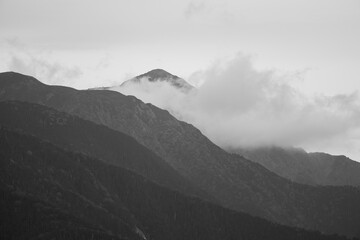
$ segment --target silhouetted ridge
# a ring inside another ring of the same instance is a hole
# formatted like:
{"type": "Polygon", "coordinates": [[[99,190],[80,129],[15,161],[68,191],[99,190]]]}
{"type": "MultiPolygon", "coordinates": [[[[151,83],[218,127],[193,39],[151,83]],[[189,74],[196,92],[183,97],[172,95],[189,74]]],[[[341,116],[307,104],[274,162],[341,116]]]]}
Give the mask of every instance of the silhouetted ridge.
{"type": "Polygon", "coordinates": [[[0,73],[1,74],[2,86],[7,86],[11,85],[15,83],[20,84],[29,84],[27,85],[36,84],[43,84],[35,78],[31,76],[26,75],[11,71],[9,72],[0,73]]]}
{"type": "Polygon", "coordinates": [[[188,197],[155,184],[142,177],[127,170],[106,164],[93,158],[63,150],[49,143],[30,136],[0,127],[0,189],[11,192],[10,196],[6,192],[0,200],[1,218],[7,223],[0,225],[0,234],[9,229],[6,233],[11,235],[12,221],[18,226],[26,227],[14,230],[13,234],[24,233],[24,239],[47,236],[47,230],[51,230],[51,222],[55,221],[56,233],[61,234],[61,230],[70,235],[72,227],[77,232],[77,226],[84,226],[81,237],[95,235],[94,239],[109,239],[108,236],[114,235],[118,238],[133,240],[227,240],[237,239],[258,240],[262,239],[273,240],[344,240],[345,238],[334,236],[325,236],[318,233],[283,226],[244,214],[235,212],[197,199],[188,197]],[[20,192],[23,198],[12,195],[20,192]],[[60,230],[59,227],[76,222],[60,230]],[[1,228],[6,225],[6,229],[1,228]]]}

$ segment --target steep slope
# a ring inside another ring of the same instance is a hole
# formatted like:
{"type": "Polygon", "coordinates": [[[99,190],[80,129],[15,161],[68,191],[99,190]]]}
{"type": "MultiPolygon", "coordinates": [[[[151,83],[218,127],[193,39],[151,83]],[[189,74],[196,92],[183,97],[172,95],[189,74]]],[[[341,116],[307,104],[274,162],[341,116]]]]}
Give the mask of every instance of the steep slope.
{"type": "Polygon", "coordinates": [[[307,153],[302,149],[271,146],[272,147],[266,147],[234,149],[228,151],[240,154],[249,159],[262,165],[271,171],[276,173],[281,176],[296,182],[301,183],[315,185],[334,185],[339,186],[343,185],[360,186],[360,163],[354,161],[344,156],[334,156],[323,153],[307,153]]]}
{"type": "Polygon", "coordinates": [[[325,163],[331,169],[327,172],[326,179],[322,184],[333,185],[347,185],[360,186],[360,163],[352,160],[347,157],[342,155],[336,156],[324,153],[309,153],[310,158],[315,162],[319,162],[325,165],[325,163]]]}
{"type": "MultiPolygon", "coordinates": [[[[110,235],[131,239],[172,240],[202,240],[259,239],[278,240],[305,239],[309,240],[344,239],[336,236],[324,236],[317,233],[286,227],[271,223],[261,219],[238,213],[207,203],[195,198],[190,198],[156,185],[142,177],[127,170],[109,165],[95,159],[65,151],[39,139],[0,128],[0,188],[12,193],[20,193],[27,199],[24,206],[23,199],[18,203],[19,198],[6,195],[5,200],[0,200],[0,208],[10,214],[11,219],[3,219],[6,224],[1,224],[3,231],[7,232],[12,226],[8,223],[16,219],[16,224],[28,226],[28,233],[42,234],[40,238],[49,233],[47,227],[43,232],[40,224],[47,219],[51,220],[55,219],[55,226],[59,227],[63,225],[62,219],[65,214],[58,214],[65,211],[68,219],[75,219],[98,228],[100,233],[106,232],[110,235]],[[44,213],[44,220],[37,218],[44,213]],[[21,213],[25,213],[26,219],[22,219],[21,213]]],[[[68,234],[69,228],[56,230],[68,234]]]]}
{"type": "Polygon", "coordinates": [[[166,111],[157,108],[149,104],[145,104],[133,97],[127,97],[112,91],[78,91],[67,87],[51,86],[44,85],[34,78],[14,73],[2,73],[0,77],[0,101],[9,100],[20,100],[42,104],[83,118],[125,133],[133,137],[139,142],[160,156],[182,175],[216,198],[223,206],[236,210],[246,212],[284,224],[311,229],[315,229],[328,233],[338,233],[350,236],[359,236],[360,222],[359,189],[348,187],[314,187],[297,184],[286,180],[272,173],[260,165],[247,160],[237,155],[228,153],[215,145],[191,125],[177,120],[166,111]]]}
{"type": "Polygon", "coordinates": [[[163,160],[130,137],[122,133],[80,118],[42,105],[16,101],[9,102],[0,102],[0,124],[7,127],[14,128],[49,141],[63,148],[82,153],[104,161],[111,164],[129,169],[159,184],[181,192],[188,195],[195,195],[205,199],[215,200],[191,183],[177,172],[163,160]]]}

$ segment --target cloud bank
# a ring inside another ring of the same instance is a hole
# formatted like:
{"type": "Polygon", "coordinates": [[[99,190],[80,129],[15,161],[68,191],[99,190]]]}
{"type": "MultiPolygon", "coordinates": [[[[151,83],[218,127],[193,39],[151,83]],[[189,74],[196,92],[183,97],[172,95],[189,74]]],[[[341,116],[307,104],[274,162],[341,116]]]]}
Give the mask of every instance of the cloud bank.
{"type": "Polygon", "coordinates": [[[51,81],[49,83],[53,84],[64,83],[64,79],[69,80],[75,79],[79,77],[82,73],[80,69],[74,67],[72,68],[68,68],[58,63],[50,63],[40,58],[37,58],[32,56],[28,56],[28,59],[24,59],[14,55],[11,59],[9,66],[9,69],[29,75],[34,76],[40,79],[46,79],[51,81]]]}
{"type": "Polygon", "coordinates": [[[255,69],[249,57],[240,54],[233,59],[225,63],[217,63],[205,70],[196,73],[196,80],[204,83],[197,89],[187,94],[176,89],[165,82],[150,82],[144,79],[138,84],[127,85],[123,88],[114,88],[126,95],[134,95],[145,102],[149,102],[161,108],[167,109],[178,118],[193,124],[214,142],[225,148],[230,148],[265,145],[300,146],[314,145],[332,140],[335,142],[353,137],[353,133],[360,130],[360,103],[358,94],[327,96],[307,96],[292,86],[288,78],[279,76],[274,71],[262,71],[255,69]]]}
{"type": "Polygon", "coordinates": [[[44,79],[49,84],[58,84],[69,85],[73,81],[79,78],[83,73],[79,68],[73,66],[69,67],[55,61],[51,61],[50,54],[44,54],[44,51],[32,51],[28,49],[19,42],[13,39],[14,40],[8,40],[3,43],[5,51],[4,53],[5,57],[4,62],[6,62],[6,69],[12,71],[18,72],[29,75],[33,76],[39,79],[44,79]]]}

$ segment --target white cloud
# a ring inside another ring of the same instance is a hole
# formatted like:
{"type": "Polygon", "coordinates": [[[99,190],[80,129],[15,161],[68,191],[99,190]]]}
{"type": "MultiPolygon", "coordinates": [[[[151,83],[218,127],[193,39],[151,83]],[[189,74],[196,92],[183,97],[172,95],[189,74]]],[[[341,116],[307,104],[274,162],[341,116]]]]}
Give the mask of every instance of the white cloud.
{"type": "Polygon", "coordinates": [[[58,63],[50,63],[40,58],[37,58],[29,55],[27,59],[23,59],[17,56],[13,55],[10,62],[9,67],[10,70],[23,73],[29,75],[34,76],[40,79],[46,79],[48,83],[53,84],[60,84],[69,83],[68,81],[79,77],[83,73],[79,69],[75,67],[71,68],[68,68],[58,63]]]}
{"type": "Polygon", "coordinates": [[[206,9],[206,6],[204,2],[199,2],[191,1],[186,7],[184,11],[184,14],[186,18],[190,18],[196,15],[197,15],[202,12],[206,9]]]}
{"type": "Polygon", "coordinates": [[[360,100],[357,93],[346,95],[308,97],[294,87],[288,78],[282,78],[272,71],[261,71],[254,68],[250,58],[243,55],[239,55],[225,63],[217,63],[207,69],[196,74],[197,80],[204,82],[199,88],[188,95],[178,91],[166,83],[158,82],[153,83],[142,80],[139,85],[128,86],[124,89],[116,89],[127,95],[134,95],[146,102],[150,102],[173,113],[177,117],[193,124],[201,130],[213,141],[223,147],[232,147],[274,144],[279,145],[310,146],[322,146],[323,141],[339,142],[339,139],[350,139],[354,132],[360,132],[360,100]]]}
{"type": "Polygon", "coordinates": [[[9,71],[14,71],[33,76],[44,81],[49,84],[70,84],[77,79],[82,75],[82,71],[78,68],[74,66],[69,67],[60,63],[56,61],[52,61],[46,58],[50,58],[49,54],[44,54],[44,51],[34,51],[29,49],[16,39],[7,40],[4,44],[6,49],[6,64],[8,66],[4,67],[9,71]]]}

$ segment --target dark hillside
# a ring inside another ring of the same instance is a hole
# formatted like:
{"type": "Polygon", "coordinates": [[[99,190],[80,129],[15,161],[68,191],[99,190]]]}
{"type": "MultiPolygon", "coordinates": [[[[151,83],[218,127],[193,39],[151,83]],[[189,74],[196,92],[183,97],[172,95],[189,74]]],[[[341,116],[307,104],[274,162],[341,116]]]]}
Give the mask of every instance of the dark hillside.
{"type": "MultiPolygon", "coordinates": [[[[45,207],[50,202],[52,207],[46,214],[50,219],[54,207],[74,217],[70,219],[79,219],[89,225],[102,229],[111,235],[130,239],[173,240],[192,240],[264,239],[284,240],[299,239],[309,240],[344,239],[336,236],[325,236],[315,232],[308,232],[303,230],[286,227],[244,214],[235,212],[200,200],[195,198],[191,198],[157,185],[140,176],[122,168],[112,166],[91,158],[60,149],[47,142],[2,128],[0,132],[0,186],[4,189],[21,194],[36,201],[44,202],[45,207]]],[[[39,225],[35,225],[37,217],[30,214],[22,221],[18,221],[18,225],[29,224],[28,230],[20,229],[26,233],[35,232],[39,225]]],[[[15,197],[7,196],[1,203],[8,206],[17,205],[15,197]]],[[[0,209],[10,209],[2,205],[0,209]]],[[[57,220],[62,221],[60,213],[57,220]]],[[[10,226],[5,218],[6,227],[10,226]]],[[[41,202],[39,208],[43,209],[41,202]]],[[[27,213],[26,209],[20,211],[27,213]]]]}

